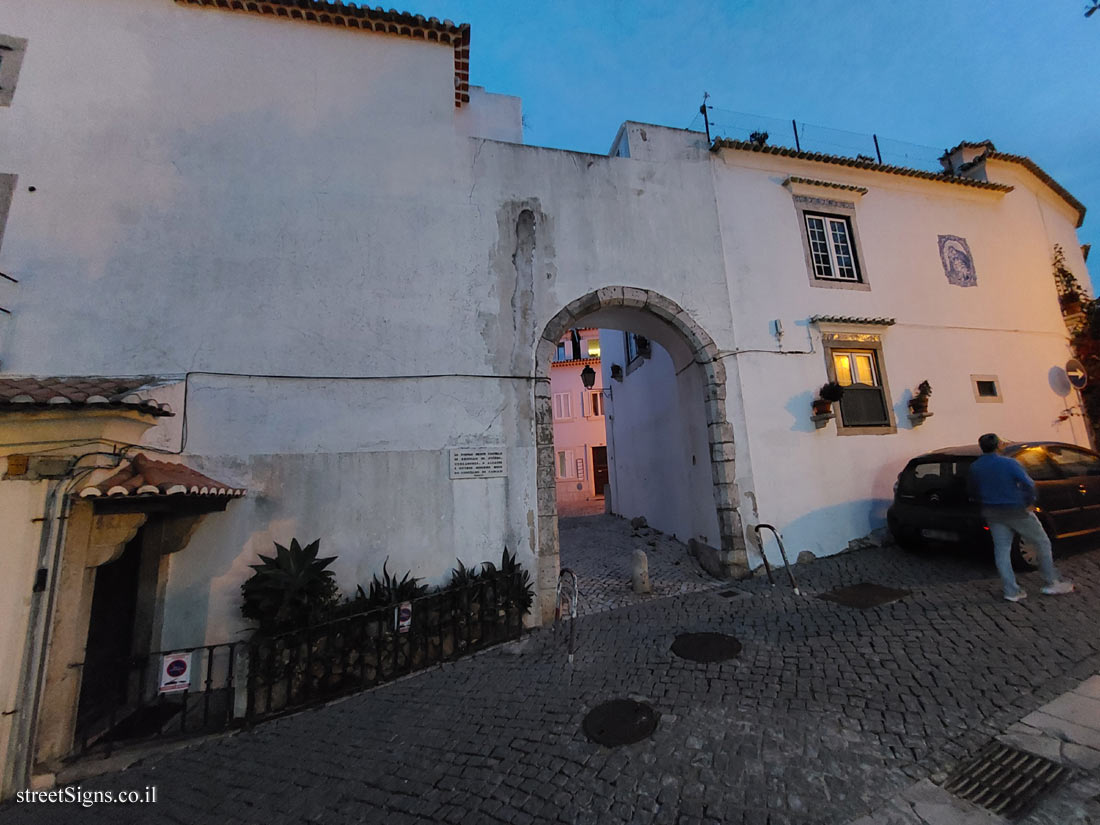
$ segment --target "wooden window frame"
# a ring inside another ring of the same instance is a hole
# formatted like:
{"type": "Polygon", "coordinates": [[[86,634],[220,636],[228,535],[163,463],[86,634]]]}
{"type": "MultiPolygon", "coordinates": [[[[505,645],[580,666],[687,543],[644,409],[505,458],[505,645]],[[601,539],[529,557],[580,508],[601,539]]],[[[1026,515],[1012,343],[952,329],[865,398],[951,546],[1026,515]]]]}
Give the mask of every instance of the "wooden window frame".
{"type": "Polygon", "coordinates": [[[867,276],[866,259],[861,246],[854,203],[826,198],[803,195],[792,195],[797,218],[808,279],[811,286],[822,288],[833,288],[869,291],[871,287],[867,276]],[[822,219],[824,224],[831,276],[822,276],[817,273],[810,235],[810,218],[822,219]],[[855,278],[840,277],[835,243],[833,239],[830,220],[845,225],[855,278]]]}
{"type": "Polygon", "coordinates": [[[837,381],[833,352],[868,351],[873,352],[875,368],[878,374],[879,388],[882,392],[888,420],[886,424],[870,426],[864,425],[844,426],[842,408],[838,412],[835,420],[837,434],[846,436],[855,435],[889,435],[897,432],[896,418],[892,403],[892,396],[889,388],[886,365],[881,334],[862,331],[840,330],[827,330],[822,330],[822,342],[826,365],[826,373],[829,381],[837,381]]]}

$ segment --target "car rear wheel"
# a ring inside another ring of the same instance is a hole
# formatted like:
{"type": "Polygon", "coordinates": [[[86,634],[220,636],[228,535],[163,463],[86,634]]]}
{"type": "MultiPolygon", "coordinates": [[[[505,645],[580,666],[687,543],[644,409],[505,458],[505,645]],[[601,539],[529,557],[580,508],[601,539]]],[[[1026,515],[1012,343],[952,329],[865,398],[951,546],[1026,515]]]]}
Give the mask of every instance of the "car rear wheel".
{"type": "Polygon", "coordinates": [[[1011,560],[1014,569],[1021,572],[1033,571],[1038,568],[1038,555],[1037,550],[1033,544],[1027,542],[1023,542],[1019,536],[1015,536],[1013,542],[1011,553],[1011,560]]]}
{"type": "MultiPolygon", "coordinates": [[[[1032,544],[1026,541],[1024,543],[1018,535],[1014,537],[1011,554],[1011,559],[1014,569],[1025,572],[1039,569],[1038,549],[1032,544]]],[[[1053,540],[1046,525],[1042,525],[1053,547],[1053,540]]]]}

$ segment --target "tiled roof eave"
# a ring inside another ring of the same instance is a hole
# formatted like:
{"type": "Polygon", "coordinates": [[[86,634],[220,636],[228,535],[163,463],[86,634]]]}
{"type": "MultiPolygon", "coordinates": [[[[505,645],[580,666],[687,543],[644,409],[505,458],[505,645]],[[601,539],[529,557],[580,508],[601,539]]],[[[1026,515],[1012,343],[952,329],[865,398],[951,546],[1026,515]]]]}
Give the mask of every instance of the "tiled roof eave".
{"type": "Polygon", "coordinates": [[[152,376],[119,378],[99,376],[39,377],[33,376],[0,375],[0,412],[27,412],[64,411],[76,413],[107,410],[132,410],[156,417],[173,416],[173,411],[168,404],[143,396],[144,392],[159,382],[152,376]]]}
{"type": "Polygon", "coordinates": [[[563,361],[551,361],[551,367],[568,366],[599,365],[601,361],[600,357],[588,357],[590,358],[574,359],[563,361]]]}
{"type": "Polygon", "coordinates": [[[469,24],[456,24],[449,20],[442,21],[409,13],[342,2],[326,2],[322,0],[174,0],[178,5],[195,5],[223,10],[266,15],[280,19],[300,21],[342,27],[361,31],[395,35],[452,45],[454,50],[454,86],[456,108],[469,101],[469,56],[471,33],[469,24]]]}
{"type": "Polygon", "coordinates": [[[712,143],[711,151],[716,153],[722,149],[731,149],[849,167],[863,170],[950,184],[1003,193],[1013,191],[1012,186],[902,167],[861,160],[842,156],[800,151],[786,147],[765,145],[761,146],[753,143],[719,138],[712,143]]]}
{"type": "Polygon", "coordinates": [[[159,405],[154,401],[143,400],[135,403],[102,401],[74,402],[59,396],[43,403],[28,399],[20,401],[18,397],[10,401],[0,401],[0,412],[18,413],[45,412],[96,412],[106,410],[119,410],[136,412],[156,417],[170,417],[175,415],[167,405],[159,405]]]}
{"type": "Polygon", "coordinates": [[[1024,156],[990,150],[959,168],[962,172],[975,167],[989,159],[1012,163],[1023,166],[1051,189],[1078,213],[1077,228],[1082,226],[1087,208],[1032,160],[1024,156]]]}
{"type": "Polygon", "coordinates": [[[895,318],[879,317],[843,316],[837,315],[814,315],[809,318],[810,323],[837,323],[872,326],[893,326],[896,322],[895,318]]]}
{"type": "Polygon", "coordinates": [[[247,490],[219,482],[183,464],[152,460],[143,454],[138,454],[130,462],[108,477],[82,488],[78,496],[83,499],[150,498],[165,498],[178,496],[229,499],[244,497],[247,490]]]}
{"type": "Polygon", "coordinates": [[[807,186],[821,187],[856,192],[860,194],[866,194],[869,190],[865,187],[855,185],[838,183],[795,176],[788,176],[782,185],[799,184],[807,186]]]}

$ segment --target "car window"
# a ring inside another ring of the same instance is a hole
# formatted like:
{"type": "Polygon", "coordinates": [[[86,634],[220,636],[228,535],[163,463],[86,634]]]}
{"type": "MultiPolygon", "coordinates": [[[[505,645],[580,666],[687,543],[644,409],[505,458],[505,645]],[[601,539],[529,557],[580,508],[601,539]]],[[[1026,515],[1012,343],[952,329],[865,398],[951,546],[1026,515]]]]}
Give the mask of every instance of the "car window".
{"type": "Polygon", "coordinates": [[[1013,457],[1021,463],[1030,477],[1036,481],[1054,480],[1061,477],[1054,464],[1049,460],[1045,451],[1042,447],[1030,447],[1022,450],[1013,457]]]}
{"type": "Polygon", "coordinates": [[[1100,460],[1097,456],[1082,450],[1067,447],[1050,446],[1046,448],[1052,462],[1057,466],[1061,473],[1067,477],[1073,477],[1091,475],[1100,475],[1100,460]]]}
{"type": "Polygon", "coordinates": [[[929,458],[909,465],[900,476],[898,486],[898,494],[946,504],[964,504],[967,500],[966,481],[971,459],[942,458],[929,458]]]}

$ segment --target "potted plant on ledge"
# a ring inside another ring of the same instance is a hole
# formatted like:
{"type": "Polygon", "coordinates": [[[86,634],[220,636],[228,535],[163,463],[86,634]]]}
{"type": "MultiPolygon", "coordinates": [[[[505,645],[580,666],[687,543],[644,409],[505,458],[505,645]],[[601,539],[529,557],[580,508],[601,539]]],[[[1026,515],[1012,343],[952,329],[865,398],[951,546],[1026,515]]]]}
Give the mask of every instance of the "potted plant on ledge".
{"type": "Polygon", "coordinates": [[[827,421],[835,417],[832,408],[833,403],[840,401],[844,393],[844,387],[834,380],[823,385],[819,390],[817,398],[813,399],[812,404],[813,413],[811,419],[819,429],[825,425],[827,421]]]}
{"type": "Polygon", "coordinates": [[[932,389],[930,384],[926,379],[918,385],[916,394],[909,400],[908,404],[910,411],[909,417],[914,426],[918,425],[933,414],[928,411],[928,399],[932,393],[932,389]]]}

